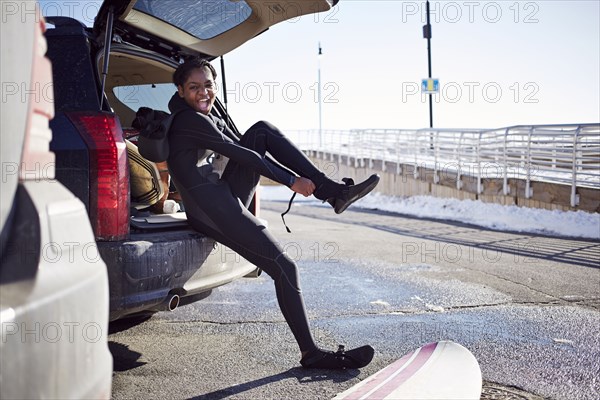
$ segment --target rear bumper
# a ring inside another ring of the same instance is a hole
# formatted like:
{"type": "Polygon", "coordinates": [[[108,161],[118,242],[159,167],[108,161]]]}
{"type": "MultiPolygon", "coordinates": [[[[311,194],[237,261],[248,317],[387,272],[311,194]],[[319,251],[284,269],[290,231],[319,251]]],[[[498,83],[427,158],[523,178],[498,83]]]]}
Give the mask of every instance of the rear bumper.
{"type": "Polygon", "coordinates": [[[191,229],[183,230],[132,234],[127,241],[98,242],[99,253],[107,265],[110,291],[110,320],[112,321],[127,315],[151,309],[164,301],[171,294],[178,294],[181,298],[205,292],[248,274],[256,268],[231,250],[217,243],[212,239],[191,229]]]}

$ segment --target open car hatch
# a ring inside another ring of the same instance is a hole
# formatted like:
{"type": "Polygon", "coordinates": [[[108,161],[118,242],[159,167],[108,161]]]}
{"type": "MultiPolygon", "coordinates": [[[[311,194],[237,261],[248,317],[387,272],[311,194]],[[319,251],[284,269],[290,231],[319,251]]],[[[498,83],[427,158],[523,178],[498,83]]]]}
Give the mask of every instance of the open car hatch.
{"type": "Polygon", "coordinates": [[[97,37],[103,37],[107,16],[112,6],[115,22],[115,32],[125,40],[143,47],[146,42],[156,51],[156,46],[161,46],[172,56],[196,55],[201,54],[214,57],[220,56],[236,48],[277,23],[308,14],[326,11],[336,4],[338,0],[254,0],[250,1],[240,0],[104,0],[95,22],[94,30],[97,37]]]}

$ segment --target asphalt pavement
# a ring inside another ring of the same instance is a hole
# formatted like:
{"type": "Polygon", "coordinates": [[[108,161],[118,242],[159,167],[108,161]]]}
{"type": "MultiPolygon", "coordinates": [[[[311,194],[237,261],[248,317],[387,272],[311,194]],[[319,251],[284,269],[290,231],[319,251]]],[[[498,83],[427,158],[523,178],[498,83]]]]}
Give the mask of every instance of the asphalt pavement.
{"type": "Polygon", "coordinates": [[[338,216],[330,208],[297,203],[285,219],[293,233],[286,233],[279,215],[288,205],[282,202],[262,202],[262,216],[289,255],[298,262],[307,309],[316,340],[323,347],[335,349],[339,343],[351,347],[370,343],[376,350],[374,361],[361,371],[313,371],[300,368],[298,349],[279,311],[271,279],[264,274],[257,278],[245,278],[217,289],[205,299],[169,312],[158,313],[148,320],[112,324],[109,342],[115,363],[113,399],[329,399],[416,348],[433,341],[453,340],[468,348],[478,360],[485,381],[483,399],[600,399],[600,242],[508,232],[500,232],[452,222],[428,220],[387,213],[350,209],[338,216]]]}

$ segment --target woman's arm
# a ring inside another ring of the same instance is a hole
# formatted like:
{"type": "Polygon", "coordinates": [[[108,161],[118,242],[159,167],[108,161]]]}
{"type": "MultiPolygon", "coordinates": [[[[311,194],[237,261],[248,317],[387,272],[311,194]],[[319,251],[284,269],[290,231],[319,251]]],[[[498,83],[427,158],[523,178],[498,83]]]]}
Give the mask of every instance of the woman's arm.
{"type": "Polygon", "coordinates": [[[171,134],[190,142],[193,146],[214,151],[237,162],[242,165],[256,169],[261,175],[290,187],[294,182],[293,175],[266,159],[256,152],[246,148],[234,142],[220,131],[209,117],[193,112],[183,112],[175,119],[171,128],[171,134]]]}

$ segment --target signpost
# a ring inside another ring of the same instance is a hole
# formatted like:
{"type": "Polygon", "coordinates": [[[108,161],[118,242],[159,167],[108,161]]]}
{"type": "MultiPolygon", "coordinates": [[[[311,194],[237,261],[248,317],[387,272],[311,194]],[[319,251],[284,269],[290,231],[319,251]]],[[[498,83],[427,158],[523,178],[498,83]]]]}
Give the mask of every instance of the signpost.
{"type": "Polygon", "coordinates": [[[423,27],[423,35],[426,40],[427,38],[428,60],[428,76],[429,80],[427,82],[427,93],[429,93],[429,100],[430,122],[430,128],[433,128],[433,108],[432,93],[437,93],[437,90],[433,91],[429,90],[430,86],[429,84],[431,83],[432,88],[436,86],[435,83],[437,81],[437,86],[439,90],[439,81],[437,80],[432,80],[431,44],[432,31],[430,21],[430,8],[429,1],[427,0],[426,5],[427,23],[423,27]]]}

